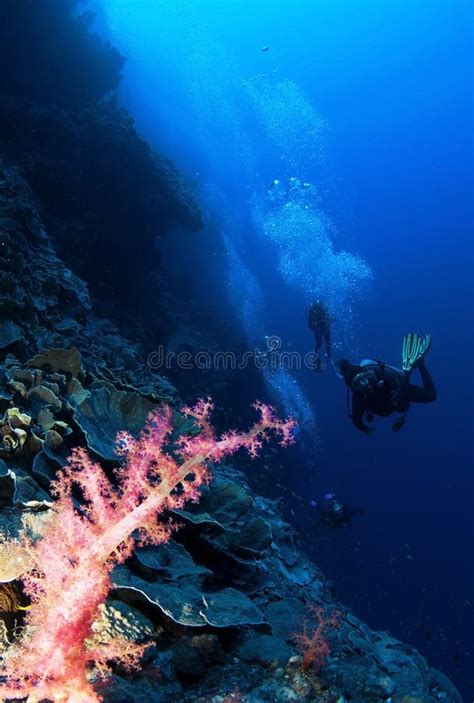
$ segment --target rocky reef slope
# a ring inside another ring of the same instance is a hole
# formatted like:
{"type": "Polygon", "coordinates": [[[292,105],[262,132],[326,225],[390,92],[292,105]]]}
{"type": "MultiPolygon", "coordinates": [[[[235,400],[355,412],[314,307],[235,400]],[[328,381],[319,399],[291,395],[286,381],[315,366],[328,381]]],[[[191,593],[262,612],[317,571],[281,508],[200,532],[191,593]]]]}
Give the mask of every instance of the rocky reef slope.
{"type": "MultiPolygon", "coordinates": [[[[113,573],[114,593],[97,620],[95,636],[104,644],[115,631],[153,644],[140,672],[131,677],[118,670],[102,694],[109,701],[203,701],[243,700],[254,703],[282,700],[373,703],[432,703],[443,700],[459,703],[460,697],[446,678],[430,668],[417,652],[386,634],[373,632],[344,606],[334,602],[321,574],[298,550],[292,528],[280,518],[277,504],[252,494],[239,467],[227,465],[215,470],[214,480],[199,503],[173,515],[181,527],[170,542],[159,547],[137,548],[132,558],[113,573]]],[[[0,435],[0,529],[3,537],[16,540],[24,533],[37,540],[53,506],[48,486],[73,447],[83,443],[106,467],[114,465],[113,439],[121,428],[137,432],[156,403],[167,402],[175,407],[177,428],[181,423],[177,390],[146,366],[138,348],[125,340],[112,323],[94,316],[85,284],[58,259],[40,217],[38,202],[18,172],[2,163],[0,167],[0,260],[2,269],[0,308],[0,435]]],[[[27,554],[3,545],[0,556],[2,647],[5,653],[22,624],[21,576],[28,568],[27,554]]]]}
{"type": "Polygon", "coordinates": [[[115,94],[125,60],[115,49],[89,30],[93,17],[92,13],[77,11],[83,5],[73,0],[4,0],[0,9],[0,152],[21,170],[38,199],[42,218],[61,255],[71,270],[87,279],[95,303],[110,314],[119,302],[122,311],[131,311],[157,281],[154,241],[176,227],[198,230],[201,226],[201,216],[171,162],[151,150],[138,134],[129,115],[118,106],[115,94]]]}

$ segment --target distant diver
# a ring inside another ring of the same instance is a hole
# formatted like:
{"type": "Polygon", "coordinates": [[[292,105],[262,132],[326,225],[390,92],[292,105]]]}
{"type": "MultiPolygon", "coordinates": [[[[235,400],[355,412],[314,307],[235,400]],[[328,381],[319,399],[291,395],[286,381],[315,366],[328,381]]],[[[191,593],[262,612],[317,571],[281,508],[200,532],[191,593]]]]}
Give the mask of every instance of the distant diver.
{"type": "Polygon", "coordinates": [[[338,499],[334,493],[327,493],[324,498],[320,503],[313,502],[319,513],[319,515],[316,523],[316,527],[324,526],[322,527],[341,528],[346,527],[351,523],[354,516],[363,514],[362,510],[351,507],[338,499]]]}
{"type": "Polygon", "coordinates": [[[316,371],[320,372],[322,370],[321,357],[321,347],[324,340],[326,351],[326,356],[330,361],[332,348],[331,335],[331,326],[332,318],[326,306],[319,300],[311,304],[308,313],[308,326],[313,332],[315,337],[316,371]]]}
{"type": "Polygon", "coordinates": [[[356,365],[345,359],[340,360],[335,366],[337,372],[352,392],[352,408],[349,414],[355,427],[366,434],[371,434],[374,430],[365,423],[372,422],[375,416],[387,417],[394,413],[401,413],[391,429],[399,431],[404,423],[409,409],[412,403],[430,403],[435,401],[437,396],[433,381],[426,367],[424,358],[431,345],[431,334],[421,337],[416,334],[409,334],[404,337],[402,352],[402,368],[399,369],[377,360],[367,359],[356,365]],[[418,368],[422,382],[422,387],[414,385],[410,382],[412,370],[418,368]]]}

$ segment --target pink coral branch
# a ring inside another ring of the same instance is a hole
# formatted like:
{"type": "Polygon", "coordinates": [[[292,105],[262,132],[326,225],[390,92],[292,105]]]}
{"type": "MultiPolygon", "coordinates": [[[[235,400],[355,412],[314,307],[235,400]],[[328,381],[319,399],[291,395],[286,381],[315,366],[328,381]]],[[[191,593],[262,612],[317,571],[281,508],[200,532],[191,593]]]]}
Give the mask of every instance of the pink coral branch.
{"type": "Polygon", "coordinates": [[[84,449],[74,449],[67,466],[52,487],[57,498],[52,517],[41,541],[31,548],[35,568],[24,577],[24,587],[32,602],[22,638],[8,653],[3,673],[7,683],[0,685],[2,700],[25,697],[32,703],[46,699],[61,703],[95,703],[101,699],[89,680],[88,667],[93,664],[103,673],[105,661],[123,655],[126,664],[135,661],[138,648],[124,649],[119,642],[112,642],[109,651],[88,649],[85,643],[91,635],[93,624],[110,588],[110,573],[114,566],[123,561],[131,554],[134,544],[133,534],[138,530],[142,539],[157,544],[167,542],[173,527],[156,519],[170,509],[183,507],[187,501],[198,500],[200,487],[210,481],[207,464],[245,447],[253,456],[273,431],[286,446],[291,440],[295,422],[278,420],[271,409],[260,403],[255,406],[261,418],[248,432],[231,432],[215,437],[209,418],[213,403],[207,400],[186,411],[202,429],[201,435],[180,438],[173,452],[165,450],[172,428],[172,410],[163,407],[152,413],[138,441],[126,433],[119,434],[117,441],[118,454],[123,458],[123,465],[117,471],[118,486],[113,486],[100,466],[92,461],[84,449]],[[80,511],[74,507],[72,492],[75,485],[81,490],[86,506],[80,511]]]}
{"type": "Polygon", "coordinates": [[[330,648],[327,636],[330,631],[339,627],[339,613],[335,610],[329,611],[320,606],[313,605],[310,607],[311,615],[316,619],[317,625],[309,630],[306,622],[304,623],[303,632],[292,634],[297,646],[303,655],[303,669],[306,671],[312,670],[316,675],[326,663],[330,653],[330,648]]]}

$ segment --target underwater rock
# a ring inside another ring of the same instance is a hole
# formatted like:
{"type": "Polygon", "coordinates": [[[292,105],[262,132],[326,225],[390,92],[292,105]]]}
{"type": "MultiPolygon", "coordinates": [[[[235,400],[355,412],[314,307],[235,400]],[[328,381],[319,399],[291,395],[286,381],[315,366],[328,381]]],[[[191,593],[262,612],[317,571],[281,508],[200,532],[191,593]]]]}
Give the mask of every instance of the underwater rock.
{"type": "Polygon", "coordinates": [[[82,401],[89,397],[89,391],[84,387],[80,381],[76,379],[72,379],[67,386],[66,393],[66,399],[68,407],[71,410],[78,406],[82,401]]]}
{"type": "Polygon", "coordinates": [[[11,506],[14,501],[14,497],[16,490],[16,477],[13,471],[8,468],[4,461],[0,460],[0,508],[6,505],[11,506]]]}
{"type": "Polygon", "coordinates": [[[253,500],[242,485],[217,477],[211,490],[204,490],[202,497],[198,504],[188,506],[187,510],[177,510],[172,512],[183,520],[200,527],[200,540],[206,543],[220,554],[225,554],[231,559],[240,563],[258,558],[270,545],[273,539],[271,525],[262,518],[253,516],[253,500]]]}
{"type": "Polygon", "coordinates": [[[139,394],[116,390],[110,383],[99,387],[94,387],[90,389],[88,396],[81,401],[74,410],[74,419],[81,429],[85,436],[88,448],[106,460],[113,461],[118,459],[115,453],[115,438],[119,432],[125,430],[133,434],[139,433],[143,427],[147,417],[154,408],[154,404],[139,394]]]}
{"type": "Polygon", "coordinates": [[[303,586],[314,587],[318,583],[315,584],[314,572],[307,561],[302,556],[296,548],[288,534],[288,526],[282,530],[282,540],[278,542],[275,562],[280,573],[284,578],[296,585],[303,586]],[[284,541],[286,532],[289,538],[289,542],[284,541]]]}
{"type": "Polygon", "coordinates": [[[268,522],[259,517],[251,519],[240,529],[236,532],[229,541],[229,547],[239,554],[245,557],[258,557],[271,545],[273,538],[271,527],[268,522]]]}
{"type": "Polygon", "coordinates": [[[212,571],[195,563],[192,558],[183,545],[171,541],[162,545],[152,547],[138,548],[134,550],[134,562],[137,566],[137,570],[141,572],[146,578],[153,578],[158,576],[172,581],[184,578],[196,578],[200,579],[205,576],[212,575],[212,571]]]}
{"type": "Polygon", "coordinates": [[[0,512],[0,582],[9,582],[18,579],[32,567],[31,555],[22,542],[23,537],[26,537],[34,542],[41,537],[49,519],[52,514],[46,501],[39,500],[37,505],[31,507],[19,508],[3,508],[0,512]]]}
{"type": "Polygon", "coordinates": [[[28,391],[28,400],[32,408],[33,413],[37,415],[42,408],[50,408],[54,411],[58,412],[61,411],[62,405],[62,401],[56,394],[56,393],[45,385],[40,385],[34,387],[28,391]]]}
{"type": "MultiPolygon", "coordinates": [[[[21,338],[4,350],[13,349],[17,357],[15,361],[17,366],[29,359],[36,365],[35,355],[39,355],[38,364],[44,368],[57,369],[77,374],[80,354],[83,369],[88,370],[100,364],[108,368],[108,381],[119,380],[116,371],[121,368],[121,382],[138,386],[144,381],[150,384],[150,373],[136,346],[124,338],[110,320],[100,320],[91,313],[91,304],[86,284],[71,272],[57,256],[39,215],[39,204],[17,170],[10,168],[0,159],[0,320],[9,320],[21,330],[21,338]],[[8,218],[2,218],[2,212],[8,212],[8,218]]],[[[158,398],[160,385],[166,397],[166,382],[157,374],[153,374],[158,398]]],[[[16,329],[15,338],[20,334],[16,329]]]]}
{"type": "Polygon", "coordinates": [[[14,470],[7,465],[5,461],[0,460],[0,509],[6,507],[16,507],[22,509],[28,508],[38,510],[47,509],[52,506],[51,498],[46,492],[41,489],[34,479],[19,467],[15,466],[14,470]]]}
{"type": "MultiPolygon", "coordinates": [[[[157,374],[153,374],[147,379],[146,374],[143,370],[144,366],[140,358],[137,362],[137,368],[132,367],[136,380],[135,384],[130,382],[130,367],[127,368],[128,380],[124,373],[120,373],[116,370],[113,371],[105,366],[98,364],[93,365],[90,375],[100,382],[103,381],[113,385],[116,389],[139,394],[155,403],[161,402],[173,405],[177,404],[179,400],[179,395],[175,387],[165,378],[157,374]],[[142,379],[147,382],[139,383],[142,379]]],[[[186,417],[179,415],[181,422],[186,421],[186,417]]],[[[133,354],[137,354],[136,348],[133,354]]]]}
{"type": "Polygon", "coordinates": [[[273,634],[283,640],[290,640],[294,634],[302,631],[305,618],[307,615],[307,609],[303,603],[295,597],[283,599],[279,601],[271,603],[265,610],[265,618],[271,626],[273,634]]]}
{"type": "MultiPolygon", "coordinates": [[[[3,347],[15,345],[15,350],[23,354],[29,350],[36,352],[48,335],[53,338],[53,322],[62,307],[61,314],[69,310],[80,319],[91,308],[85,284],[72,274],[55,255],[53,248],[44,231],[37,212],[38,205],[25,183],[14,170],[9,168],[0,160],[0,212],[8,207],[9,225],[2,228],[0,257],[3,276],[3,299],[0,291],[0,307],[9,314],[0,325],[0,341],[3,347]]],[[[58,335],[58,341],[62,343],[62,338],[58,335]]]]}
{"type": "Polygon", "coordinates": [[[32,470],[33,477],[35,478],[40,486],[47,490],[50,484],[56,477],[56,468],[53,462],[48,457],[44,451],[40,451],[35,457],[33,461],[32,470]]]}
{"type": "Polygon", "coordinates": [[[256,662],[263,666],[267,666],[276,661],[281,664],[286,664],[292,652],[282,639],[271,635],[261,634],[250,638],[245,641],[238,651],[238,655],[243,661],[256,662]]]}
{"type": "Polygon", "coordinates": [[[4,415],[0,420],[0,436],[1,440],[0,451],[0,455],[4,457],[8,457],[19,454],[24,448],[29,436],[31,423],[31,417],[25,413],[22,413],[17,407],[7,409],[4,415]]]}
{"type": "Polygon", "coordinates": [[[6,348],[18,341],[24,341],[23,331],[20,327],[13,322],[9,320],[5,320],[0,322],[0,349],[6,348]]]}
{"type": "Polygon", "coordinates": [[[2,537],[0,541],[0,583],[6,583],[14,581],[19,578],[31,568],[32,564],[27,553],[18,541],[13,541],[8,534],[8,541],[3,541],[4,536],[8,533],[4,532],[5,519],[2,517],[0,520],[0,529],[2,537]]]}
{"type": "MultiPolygon", "coordinates": [[[[43,451],[47,458],[56,464],[61,467],[65,466],[70,452],[69,448],[64,445],[64,440],[62,435],[54,429],[48,429],[45,434],[42,446],[43,451]]],[[[55,426],[59,425],[55,422],[55,426]]]]}
{"type": "Polygon", "coordinates": [[[43,433],[45,433],[50,430],[54,427],[56,423],[56,419],[53,413],[47,408],[41,408],[37,416],[37,421],[43,433]]]}
{"type": "Polygon", "coordinates": [[[105,604],[100,605],[100,612],[98,617],[92,625],[92,636],[87,643],[89,647],[100,646],[106,645],[118,637],[122,639],[138,642],[151,642],[156,635],[156,629],[151,621],[137,609],[118,600],[110,599],[105,604]]]}
{"type": "Polygon", "coordinates": [[[188,512],[197,513],[206,512],[213,515],[214,520],[218,523],[229,526],[237,520],[247,514],[251,510],[253,503],[252,498],[242,485],[229,481],[223,481],[217,478],[212,489],[204,492],[198,504],[189,506],[188,512]]]}
{"type": "MultiPolygon", "coordinates": [[[[381,700],[386,700],[391,697],[398,701],[410,695],[417,697],[425,703],[434,703],[439,699],[433,696],[430,670],[424,658],[413,648],[399,642],[387,633],[381,632],[373,632],[353,616],[342,618],[338,636],[339,644],[335,645],[327,664],[320,672],[321,681],[330,688],[339,690],[357,703],[377,703],[381,700]],[[350,636],[353,632],[354,625],[366,641],[366,646],[362,648],[350,636]],[[337,655],[337,651],[346,652],[340,659],[337,655]]],[[[453,703],[459,700],[444,687],[444,699],[453,703]]]]}
{"type": "Polygon", "coordinates": [[[447,698],[452,703],[462,703],[461,696],[446,675],[436,669],[430,668],[429,677],[429,690],[437,701],[442,700],[447,698]]]}
{"type": "Polygon", "coordinates": [[[49,373],[63,373],[70,374],[74,379],[83,374],[81,363],[81,357],[79,351],[74,347],[67,349],[49,349],[35,356],[26,363],[25,366],[45,370],[49,373]]]}
{"type": "Polygon", "coordinates": [[[198,679],[202,677],[208,672],[210,667],[221,664],[225,661],[226,657],[224,650],[222,648],[216,635],[210,634],[201,634],[203,635],[185,636],[181,637],[171,648],[173,665],[175,670],[179,677],[188,681],[198,679]]]}
{"type": "Polygon", "coordinates": [[[246,595],[232,588],[226,588],[218,592],[206,593],[201,589],[200,576],[183,578],[177,581],[149,582],[132,573],[125,565],[114,568],[112,576],[113,587],[119,596],[127,601],[147,602],[159,608],[165,615],[178,624],[189,626],[201,626],[210,625],[217,628],[245,625],[258,625],[263,623],[263,614],[246,595]]]}
{"type": "MultiPolygon", "coordinates": [[[[36,105],[15,96],[2,93],[0,104],[0,133],[4,135],[5,129],[16,138],[0,139],[3,153],[21,167],[36,196],[41,202],[43,219],[56,242],[61,256],[76,274],[87,279],[96,303],[108,315],[116,315],[125,308],[136,314],[140,302],[149,297],[156,273],[156,257],[152,256],[155,240],[178,226],[195,232],[202,228],[201,213],[184,182],[170,161],[154,153],[140,137],[125,110],[106,100],[96,105],[60,109],[56,106],[36,105]],[[140,246],[133,246],[130,232],[140,232],[140,246]],[[122,281],[127,281],[127,295],[123,294],[122,281]],[[112,304],[120,300],[120,308],[112,304]]],[[[43,309],[49,299],[41,295],[43,309]]],[[[65,310],[64,318],[73,319],[65,310]]],[[[40,295],[35,300],[39,308],[40,295]]],[[[43,42],[45,50],[49,42],[43,42]]]]}
{"type": "Polygon", "coordinates": [[[175,680],[164,683],[158,667],[145,669],[131,679],[116,676],[102,685],[98,684],[98,689],[105,703],[170,703],[174,701],[184,701],[183,689],[179,682],[175,680]]]}
{"type": "Polygon", "coordinates": [[[259,608],[246,596],[241,592],[233,588],[227,588],[221,591],[207,594],[203,600],[204,608],[201,608],[201,616],[209,625],[220,628],[238,625],[258,625],[263,624],[263,615],[259,608]]]}

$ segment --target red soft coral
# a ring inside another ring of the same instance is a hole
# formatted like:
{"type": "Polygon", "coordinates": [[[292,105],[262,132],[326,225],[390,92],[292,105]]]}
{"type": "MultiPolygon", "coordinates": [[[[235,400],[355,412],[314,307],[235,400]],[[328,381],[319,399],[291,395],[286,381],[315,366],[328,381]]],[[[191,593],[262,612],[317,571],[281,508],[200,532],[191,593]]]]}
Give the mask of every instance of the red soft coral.
{"type": "Polygon", "coordinates": [[[316,675],[326,663],[330,652],[330,648],[327,636],[329,631],[339,627],[339,613],[335,610],[329,612],[321,606],[311,606],[310,611],[317,624],[314,628],[309,628],[305,621],[303,631],[292,636],[303,656],[302,666],[305,671],[312,670],[316,675]]]}
{"type": "Polygon", "coordinates": [[[3,672],[5,683],[0,686],[2,700],[27,697],[31,703],[47,700],[72,703],[95,703],[101,700],[90,681],[89,671],[93,665],[99,675],[104,673],[110,659],[120,659],[128,666],[135,666],[143,650],[141,646],[117,640],[105,649],[87,649],[85,643],[91,635],[92,625],[110,589],[110,573],[113,567],[128,557],[134,546],[133,534],[139,532],[142,540],[157,544],[168,541],[173,525],[156,520],[166,510],[182,507],[188,500],[198,500],[200,487],[209,481],[208,464],[245,447],[253,454],[273,430],[284,445],[291,441],[293,421],[280,422],[266,405],[257,404],[261,419],[247,432],[233,432],[216,438],[209,420],[212,404],[207,400],[186,411],[202,429],[201,434],[182,438],[173,450],[166,447],[172,431],[172,410],[164,406],[151,415],[138,441],[125,432],[117,436],[117,453],[123,457],[123,464],[117,471],[117,486],[112,485],[102,468],[92,460],[84,449],[75,449],[66,467],[52,487],[56,498],[54,513],[41,541],[30,547],[36,568],[24,577],[24,587],[32,602],[22,638],[8,653],[3,672]],[[72,499],[73,488],[78,488],[84,497],[84,506],[78,509],[72,499]]]}

